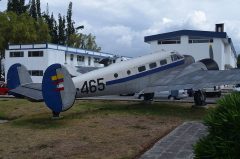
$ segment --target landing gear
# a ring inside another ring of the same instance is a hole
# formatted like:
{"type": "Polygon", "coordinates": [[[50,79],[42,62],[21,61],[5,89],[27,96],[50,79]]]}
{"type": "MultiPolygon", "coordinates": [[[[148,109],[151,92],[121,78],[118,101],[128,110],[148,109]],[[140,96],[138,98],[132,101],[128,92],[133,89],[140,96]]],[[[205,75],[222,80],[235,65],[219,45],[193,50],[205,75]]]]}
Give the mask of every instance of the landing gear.
{"type": "Polygon", "coordinates": [[[206,97],[205,92],[204,92],[200,90],[196,91],[194,93],[194,98],[195,106],[205,106],[206,104],[206,97]]]}
{"type": "Polygon", "coordinates": [[[144,94],[144,101],[152,101],[154,96],[154,93],[148,93],[144,94]]]}
{"type": "Polygon", "coordinates": [[[154,94],[155,93],[146,93],[142,96],[144,97],[143,103],[144,101],[144,104],[151,104],[153,100],[154,94]]]}
{"type": "Polygon", "coordinates": [[[52,111],[52,116],[53,114],[52,119],[60,119],[61,117],[60,116],[60,112],[56,112],[52,111]]]}

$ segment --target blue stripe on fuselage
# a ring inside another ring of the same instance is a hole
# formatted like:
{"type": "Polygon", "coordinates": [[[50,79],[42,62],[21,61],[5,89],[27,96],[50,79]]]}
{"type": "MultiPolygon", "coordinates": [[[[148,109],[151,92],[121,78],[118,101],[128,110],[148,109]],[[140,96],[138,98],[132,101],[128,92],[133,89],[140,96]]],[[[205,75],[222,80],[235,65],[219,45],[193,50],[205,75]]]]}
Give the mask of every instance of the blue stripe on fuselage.
{"type": "Polygon", "coordinates": [[[107,80],[106,85],[112,85],[114,84],[126,82],[132,80],[143,77],[149,75],[163,71],[168,69],[173,68],[180,65],[184,64],[184,59],[180,61],[179,61],[163,66],[153,69],[137,74],[127,77],[115,80],[108,81],[107,80]]]}

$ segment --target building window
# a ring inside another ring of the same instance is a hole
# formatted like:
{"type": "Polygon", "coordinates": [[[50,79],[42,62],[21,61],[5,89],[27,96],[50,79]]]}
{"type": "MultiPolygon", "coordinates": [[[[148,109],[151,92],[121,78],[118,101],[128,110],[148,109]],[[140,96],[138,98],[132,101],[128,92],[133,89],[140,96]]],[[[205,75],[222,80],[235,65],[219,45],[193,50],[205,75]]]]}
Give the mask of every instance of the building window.
{"type": "Polygon", "coordinates": [[[115,72],[114,77],[117,78],[118,76],[117,72],[116,74],[115,72]]]}
{"type": "Polygon", "coordinates": [[[157,67],[157,65],[155,61],[154,63],[150,63],[149,66],[150,69],[152,69],[156,67],[157,67]]]}
{"type": "Polygon", "coordinates": [[[146,69],[146,67],[144,66],[140,66],[139,68],[138,66],[138,71],[141,72],[145,71],[146,69]]]}
{"type": "Polygon", "coordinates": [[[160,61],[160,65],[164,65],[167,64],[167,60],[165,59],[160,61]]]}
{"type": "Polygon", "coordinates": [[[41,70],[29,70],[29,74],[32,76],[43,76],[43,71],[41,70]]]}
{"type": "Polygon", "coordinates": [[[213,43],[213,38],[203,37],[189,36],[189,43],[213,43]]]}
{"type": "Polygon", "coordinates": [[[88,57],[88,64],[90,67],[91,63],[91,57],[88,57]]]}
{"type": "Polygon", "coordinates": [[[127,74],[130,75],[131,73],[130,69],[129,71],[128,69],[127,74]]]}
{"type": "Polygon", "coordinates": [[[28,51],[28,57],[43,57],[43,51],[28,51]]]}
{"type": "Polygon", "coordinates": [[[24,56],[24,52],[10,52],[10,57],[23,57],[24,56]]]}
{"type": "Polygon", "coordinates": [[[159,45],[164,44],[180,44],[181,42],[180,37],[176,37],[167,39],[158,40],[158,43],[159,45]]]}
{"type": "Polygon", "coordinates": [[[70,54],[70,60],[73,61],[74,55],[72,54],[70,54]]]}
{"type": "Polygon", "coordinates": [[[99,63],[100,59],[101,58],[94,58],[94,63],[99,63]]]}
{"type": "Polygon", "coordinates": [[[78,54],[77,59],[77,61],[80,62],[84,62],[85,57],[83,56],[79,56],[78,54]]]}

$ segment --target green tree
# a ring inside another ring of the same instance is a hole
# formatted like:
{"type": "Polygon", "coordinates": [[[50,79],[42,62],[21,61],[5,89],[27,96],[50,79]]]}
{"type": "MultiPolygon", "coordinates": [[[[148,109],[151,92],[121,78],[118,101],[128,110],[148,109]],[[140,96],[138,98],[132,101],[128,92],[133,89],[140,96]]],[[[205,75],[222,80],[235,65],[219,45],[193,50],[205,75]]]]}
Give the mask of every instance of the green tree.
{"type": "Polygon", "coordinates": [[[30,16],[37,20],[37,11],[36,4],[35,0],[32,0],[30,6],[30,11],[29,12],[30,16]]]}
{"type": "Polygon", "coordinates": [[[22,44],[27,43],[33,43],[48,42],[50,39],[49,31],[48,29],[48,25],[42,20],[37,21],[31,17],[26,13],[19,15],[18,15],[13,12],[2,12],[4,13],[0,13],[0,50],[2,53],[7,47],[9,42],[10,43],[22,44]]]}
{"type": "Polygon", "coordinates": [[[97,46],[96,41],[96,37],[91,34],[86,35],[86,34],[79,33],[75,33],[70,36],[69,43],[71,44],[70,46],[78,48],[90,50],[95,51],[101,51],[101,47],[97,46]]]}
{"type": "Polygon", "coordinates": [[[63,15],[62,17],[60,13],[58,17],[58,44],[65,45],[66,40],[66,36],[65,29],[66,31],[65,26],[65,18],[63,15]]]}
{"type": "Polygon", "coordinates": [[[72,20],[72,2],[70,2],[69,5],[66,18],[67,20],[66,37],[67,35],[67,44],[70,45],[69,40],[71,35],[75,33],[74,22],[72,20]]]}
{"type": "Polygon", "coordinates": [[[19,15],[26,12],[29,6],[30,5],[25,5],[25,0],[8,0],[7,7],[7,11],[11,11],[14,12],[19,15]]]}
{"type": "Polygon", "coordinates": [[[41,18],[41,7],[40,0],[36,0],[36,10],[38,19],[41,18]]]}
{"type": "Polygon", "coordinates": [[[100,51],[101,49],[101,48],[97,46],[96,41],[96,37],[94,36],[90,33],[90,34],[86,36],[86,41],[85,39],[86,43],[85,45],[86,49],[96,51],[100,51]]]}
{"type": "Polygon", "coordinates": [[[237,57],[237,68],[240,68],[240,53],[237,57]]]}

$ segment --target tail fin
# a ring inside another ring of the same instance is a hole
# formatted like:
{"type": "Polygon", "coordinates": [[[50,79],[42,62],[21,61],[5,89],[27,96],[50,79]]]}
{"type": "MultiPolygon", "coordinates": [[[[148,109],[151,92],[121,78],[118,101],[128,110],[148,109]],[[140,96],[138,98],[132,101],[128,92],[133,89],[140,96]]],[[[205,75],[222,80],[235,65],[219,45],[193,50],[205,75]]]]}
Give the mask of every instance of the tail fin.
{"type": "Polygon", "coordinates": [[[59,64],[54,64],[50,66],[49,66],[45,72],[43,77],[42,86],[42,92],[43,98],[46,104],[53,112],[58,113],[68,110],[73,105],[75,100],[76,90],[73,82],[69,73],[65,67],[59,64]]]}
{"type": "Polygon", "coordinates": [[[17,88],[17,87],[25,84],[32,83],[32,80],[29,73],[28,72],[25,66],[18,63],[13,65],[9,68],[7,75],[7,86],[10,90],[13,89],[17,88]]]}
{"type": "Polygon", "coordinates": [[[7,75],[7,86],[9,89],[9,94],[13,95],[16,97],[22,98],[26,98],[32,101],[42,101],[43,98],[42,97],[41,84],[39,83],[33,83],[32,79],[25,66],[18,63],[13,65],[9,68],[7,75]]]}

